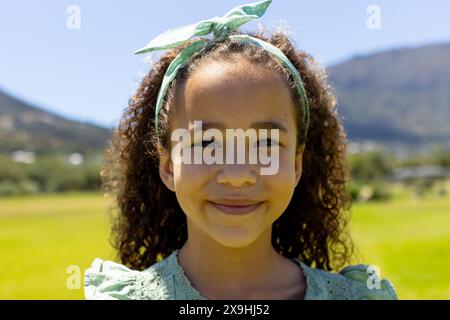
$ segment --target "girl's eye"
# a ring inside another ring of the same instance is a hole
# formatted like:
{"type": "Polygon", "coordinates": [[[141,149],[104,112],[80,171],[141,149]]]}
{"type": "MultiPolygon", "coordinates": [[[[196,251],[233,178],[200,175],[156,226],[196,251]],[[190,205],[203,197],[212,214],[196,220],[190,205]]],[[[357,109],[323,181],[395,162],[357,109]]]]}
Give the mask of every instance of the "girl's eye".
{"type": "Polygon", "coordinates": [[[257,147],[266,147],[277,146],[279,144],[278,141],[267,138],[269,139],[264,139],[258,140],[257,145],[257,147]]]}
{"type": "Polygon", "coordinates": [[[200,144],[202,148],[209,147],[207,146],[212,146],[215,142],[215,140],[203,140],[197,143],[195,143],[191,146],[200,146],[200,144]]]}

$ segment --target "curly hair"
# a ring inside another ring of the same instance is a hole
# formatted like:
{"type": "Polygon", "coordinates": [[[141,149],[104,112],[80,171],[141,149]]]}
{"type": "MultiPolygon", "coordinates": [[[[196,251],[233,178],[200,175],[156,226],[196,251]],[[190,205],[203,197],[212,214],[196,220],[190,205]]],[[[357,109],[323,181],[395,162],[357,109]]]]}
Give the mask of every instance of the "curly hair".
{"type": "MultiPolygon", "coordinates": [[[[106,152],[106,164],[102,171],[103,191],[114,199],[114,204],[110,209],[114,212],[111,241],[121,262],[130,268],[142,270],[163,259],[182,246],[187,239],[187,225],[186,216],[177,202],[176,195],[163,184],[159,174],[159,158],[158,143],[170,150],[169,129],[170,106],[179,85],[185,81],[194,70],[209,61],[223,61],[235,56],[277,71],[284,76],[293,96],[297,97],[291,77],[278,60],[263,49],[226,38],[206,50],[196,53],[178,73],[168,91],[160,115],[158,135],[155,126],[154,116],[157,95],[165,72],[171,62],[191,41],[170,50],[165,53],[142,80],[136,93],[132,98],[109,142],[106,152]]],[[[348,262],[353,252],[353,247],[347,229],[351,200],[346,189],[348,170],[345,154],[346,136],[336,109],[336,99],[327,80],[326,71],[307,53],[295,49],[288,35],[281,31],[274,32],[269,36],[264,36],[264,31],[244,33],[236,31],[232,34],[247,34],[270,43],[280,49],[300,72],[306,90],[310,111],[310,122],[307,134],[302,130],[297,130],[297,146],[304,144],[302,177],[285,212],[272,225],[272,246],[285,258],[299,258],[307,265],[327,270],[336,270],[348,262]]],[[[297,111],[297,128],[304,128],[300,106],[297,111]]]]}

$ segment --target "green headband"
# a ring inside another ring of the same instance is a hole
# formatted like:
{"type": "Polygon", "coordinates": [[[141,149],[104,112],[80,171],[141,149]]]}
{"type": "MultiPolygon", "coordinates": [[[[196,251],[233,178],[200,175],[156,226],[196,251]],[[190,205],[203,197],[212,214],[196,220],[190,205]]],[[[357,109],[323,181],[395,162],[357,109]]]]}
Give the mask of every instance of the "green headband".
{"type": "MultiPolygon", "coordinates": [[[[178,46],[195,36],[204,36],[213,33],[215,41],[220,40],[226,37],[244,43],[248,43],[264,49],[279,59],[283,65],[292,75],[295,82],[298,93],[302,103],[305,129],[306,134],[309,123],[309,109],[306,94],[299,71],[295,67],[284,54],[281,50],[267,42],[261,40],[247,35],[228,35],[228,33],[235,30],[248,21],[261,17],[265,12],[272,0],[266,0],[238,6],[232,9],[222,17],[216,17],[206,20],[202,20],[194,24],[179,27],[171,29],[159,35],[152,40],[144,47],[133,53],[140,54],[158,50],[170,49],[178,46]]],[[[195,53],[204,49],[214,44],[214,41],[209,42],[204,37],[188,46],[177,55],[167,68],[160,88],[158,93],[155,114],[155,123],[156,131],[158,132],[159,113],[162,107],[163,101],[170,84],[176,76],[177,73],[195,53]]]]}

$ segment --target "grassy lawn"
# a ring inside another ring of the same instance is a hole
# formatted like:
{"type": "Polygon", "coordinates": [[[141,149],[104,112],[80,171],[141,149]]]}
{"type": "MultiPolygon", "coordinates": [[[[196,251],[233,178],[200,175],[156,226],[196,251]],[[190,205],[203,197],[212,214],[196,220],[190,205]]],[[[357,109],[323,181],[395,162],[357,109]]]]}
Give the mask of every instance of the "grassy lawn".
{"type": "Polygon", "coordinates": [[[360,261],[379,266],[383,277],[389,278],[395,285],[401,299],[450,299],[450,199],[429,199],[418,202],[410,201],[400,201],[384,203],[356,204],[353,210],[352,228],[354,241],[358,248],[360,261]]]}
{"type": "MultiPolygon", "coordinates": [[[[81,279],[80,288],[68,289],[66,283],[69,276],[66,269],[72,265],[79,266],[82,280],[84,269],[88,267],[95,257],[114,260],[114,253],[108,243],[109,233],[109,217],[107,211],[107,202],[100,194],[82,194],[44,195],[33,197],[0,198],[0,261],[2,268],[0,275],[0,299],[83,299],[83,283],[81,279]]],[[[387,277],[394,283],[401,299],[450,299],[450,198],[442,199],[430,198],[416,202],[406,199],[389,202],[355,204],[352,209],[353,215],[351,228],[358,251],[358,262],[379,265],[383,277],[387,277]]]]}
{"type": "Polygon", "coordinates": [[[113,258],[114,254],[108,243],[109,230],[108,226],[109,220],[106,201],[101,195],[93,194],[66,194],[60,195],[41,196],[29,198],[0,199],[0,261],[2,268],[0,275],[0,299],[83,299],[83,284],[82,280],[80,289],[67,289],[66,282],[68,277],[67,268],[71,265],[79,265],[81,272],[81,279],[83,270],[89,266],[96,256],[106,259],[113,258]]]}

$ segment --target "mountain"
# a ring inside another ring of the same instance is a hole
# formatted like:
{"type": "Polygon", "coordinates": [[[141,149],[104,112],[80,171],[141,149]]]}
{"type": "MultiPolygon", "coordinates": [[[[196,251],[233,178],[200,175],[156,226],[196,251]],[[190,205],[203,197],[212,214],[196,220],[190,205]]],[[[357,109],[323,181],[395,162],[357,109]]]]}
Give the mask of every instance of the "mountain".
{"type": "Polygon", "coordinates": [[[369,139],[382,142],[401,142],[410,143],[450,141],[450,43],[411,48],[403,48],[362,56],[355,57],[343,63],[328,68],[329,79],[334,87],[339,101],[339,108],[344,117],[344,123],[350,139],[356,140],[369,139]]]}
{"type": "Polygon", "coordinates": [[[64,152],[68,153],[77,152],[84,153],[92,151],[98,151],[106,146],[106,142],[111,132],[110,130],[93,124],[80,122],[67,119],[63,117],[31,105],[0,91],[0,153],[9,152],[19,149],[41,153],[53,153],[64,152]]]}

